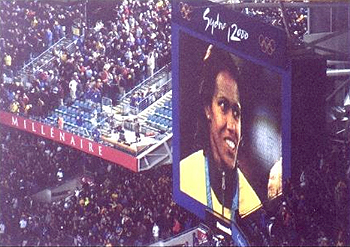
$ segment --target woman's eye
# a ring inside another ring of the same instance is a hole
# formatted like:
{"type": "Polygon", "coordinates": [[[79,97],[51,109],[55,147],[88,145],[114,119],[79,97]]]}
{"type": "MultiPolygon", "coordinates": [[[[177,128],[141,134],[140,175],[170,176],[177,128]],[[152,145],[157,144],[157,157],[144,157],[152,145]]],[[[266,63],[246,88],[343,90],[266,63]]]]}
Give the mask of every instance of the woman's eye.
{"type": "Polygon", "coordinates": [[[241,110],[239,106],[238,105],[234,105],[232,108],[232,112],[234,117],[236,118],[240,118],[241,114],[241,110]]]}
{"type": "Polygon", "coordinates": [[[221,101],[220,100],[219,105],[222,111],[226,113],[229,109],[229,106],[228,102],[224,101],[221,101]]]}

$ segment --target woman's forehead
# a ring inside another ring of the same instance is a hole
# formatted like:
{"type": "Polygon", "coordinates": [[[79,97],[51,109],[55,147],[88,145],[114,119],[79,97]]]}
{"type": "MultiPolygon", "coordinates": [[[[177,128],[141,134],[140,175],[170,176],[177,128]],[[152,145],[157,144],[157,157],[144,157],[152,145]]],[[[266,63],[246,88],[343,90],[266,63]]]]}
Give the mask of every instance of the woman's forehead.
{"type": "Polygon", "coordinates": [[[215,95],[218,96],[224,96],[229,99],[235,99],[237,102],[239,99],[239,93],[238,86],[236,81],[228,71],[222,71],[220,72],[219,72],[216,78],[215,89],[215,95]]]}

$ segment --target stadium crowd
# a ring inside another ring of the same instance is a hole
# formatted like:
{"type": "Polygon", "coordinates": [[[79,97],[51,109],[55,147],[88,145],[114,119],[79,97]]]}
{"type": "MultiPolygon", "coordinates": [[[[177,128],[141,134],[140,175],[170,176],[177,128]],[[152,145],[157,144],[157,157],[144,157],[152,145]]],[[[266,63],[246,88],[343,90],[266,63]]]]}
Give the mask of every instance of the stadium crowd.
{"type": "MultiPolygon", "coordinates": [[[[169,63],[171,56],[170,51],[171,41],[170,18],[171,10],[169,1],[153,0],[148,1],[127,1],[115,2],[115,8],[116,18],[108,21],[98,21],[94,27],[86,27],[83,22],[80,27],[80,36],[75,36],[76,44],[74,49],[54,49],[55,58],[49,68],[38,70],[35,74],[29,89],[23,87],[23,82],[17,80],[11,84],[1,84],[2,108],[9,109],[13,112],[40,116],[44,116],[47,112],[60,105],[73,102],[77,98],[100,102],[103,96],[110,97],[115,105],[121,96],[146,78],[152,76],[154,72],[169,63]]],[[[9,13],[15,12],[20,9],[14,0],[14,3],[6,5],[9,13]]],[[[45,23],[51,21],[50,16],[43,15],[39,20],[45,23]]],[[[39,4],[49,9],[54,8],[47,4],[39,4]]],[[[13,61],[20,59],[12,54],[13,61]]],[[[6,62],[4,57],[4,71],[6,71],[6,62]]],[[[12,19],[16,19],[17,15],[12,19]]]]}
{"type": "Polygon", "coordinates": [[[54,4],[38,1],[0,1],[0,23],[1,29],[0,48],[4,55],[4,69],[8,76],[12,75],[31,59],[37,56],[60,39],[65,36],[66,32],[69,33],[73,24],[74,20],[83,18],[83,14],[80,10],[82,9],[82,4],[75,4],[71,5],[61,4],[54,4]]]}
{"type": "Polygon", "coordinates": [[[56,245],[95,246],[99,245],[110,246],[118,246],[145,245],[161,239],[165,239],[198,225],[198,219],[175,204],[172,200],[172,185],[171,166],[167,165],[147,172],[137,173],[132,172],[94,157],[90,156],[41,138],[6,127],[1,126],[0,132],[1,154],[0,192],[2,196],[0,220],[0,242],[4,245],[12,245],[47,246],[56,245]],[[58,175],[59,167],[64,171],[63,182],[78,175],[82,175],[82,170],[84,166],[88,169],[95,169],[91,179],[94,183],[83,183],[82,188],[76,191],[69,199],[48,203],[41,202],[33,198],[33,194],[46,188],[52,188],[60,184],[58,175]]]}
{"type": "Polygon", "coordinates": [[[272,236],[272,245],[296,246],[346,246],[350,244],[349,215],[350,202],[349,195],[349,182],[350,178],[346,171],[349,164],[347,157],[349,150],[345,145],[331,143],[328,150],[319,156],[319,163],[305,167],[300,176],[300,180],[296,182],[287,181],[282,200],[279,206],[277,215],[272,215],[274,224],[271,224],[270,233],[272,236]]]}
{"type": "MultiPolygon", "coordinates": [[[[61,245],[90,246],[103,245],[108,246],[143,245],[171,237],[199,224],[200,220],[175,204],[172,200],[172,173],[170,164],[146,172],[134,173],[103,160],[39,137],[7,127],[1,126],[0,131],[1,154],[0,179],[0,192],[2,196],[0,216],[0,242],[6,245],[29,245],[40,246],[61,245]],[[92,183],[82,182],[82,189],[76,189],[73,195],[62,200],[49,203],[40,202],[32,196],[39,191],[48,188],[54,188],[70,179],[84,176],[86,169],[91,172],[89,176],[92,183]],[[59,176],[60,170],[65,175],[59,176]]],[[[305,168],[298,183],[288,181],[278,208],[268,212],[261,225],[265,225],[265,229],[259,229],[269,236],[272,245],[296,246],[310,245],[315,246],[345,246],[349,244],[349,176],[344,172],[346,169],[345,148],[335,145],[321,158],[319,165],[311,169],[305,168]]],[[[222,239],[221,243],[231,243],[222,239]]]]}
{"type": "Polygon", "coordinates": [[[302,45],[303,36],[307,30],[307,15],[308,13],[307,8],[285,8],[285,17],[286,23],[283,20],[283,14],[281,8],[246,8],[241,11],[249,16],[253,16],[261,20],[274,26],[285,28],[285,23],[288,27],[289,34],[294,45],[302,45]]]}

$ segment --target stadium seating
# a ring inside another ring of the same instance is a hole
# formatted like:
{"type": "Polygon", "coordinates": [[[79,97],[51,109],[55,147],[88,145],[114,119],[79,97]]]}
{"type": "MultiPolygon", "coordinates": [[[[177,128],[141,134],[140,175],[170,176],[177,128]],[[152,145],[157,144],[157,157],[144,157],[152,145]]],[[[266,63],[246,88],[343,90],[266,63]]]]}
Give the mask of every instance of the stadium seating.
{"type": "Polygon", "coordinates": [[[147,123],[154,128],[164,131],[171,131],[172,129],[172,105],[171,100],[169,100],[164,102],[162,106],[160,106],[155,109],[153,114],[148,115],[146,122],[147,123]]]}

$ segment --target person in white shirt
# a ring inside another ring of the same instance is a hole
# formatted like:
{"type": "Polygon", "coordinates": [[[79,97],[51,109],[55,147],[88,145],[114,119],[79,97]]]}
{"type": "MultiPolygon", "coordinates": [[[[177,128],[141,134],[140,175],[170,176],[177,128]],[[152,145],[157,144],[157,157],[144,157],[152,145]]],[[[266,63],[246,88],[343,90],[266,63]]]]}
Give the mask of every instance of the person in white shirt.
{"type": "Polygon", "coordinates": [[[147,65],[148,67],[147,72],[149,73],[147,73],[149,77],[153,76],[156,61],[155,60],[155,56],[154,51],[153,51],[149,53],[147,57],[147,65]]]}
{"type": "Polygon", "coordinates": [[[70,94],[72,100],[73,102],[76,98],[76,94],[78,82],[74,79],[72,79],[69,84],[70,94]]]}
{"type": "Polygon", "coordinates": [[[27,227],[27,220],[25,218],[21,218],[21,220],[19,222],[20,228],[23,229],[27,227]]]}
{"type": "Polygon", "coordinates": [[[58,172],[57,173],[57,178],[59,182],[61,182],[63,178],[64,174],[63,173],[62,168],[59,168],[58,172]]]}
{"type": "Polygon", "coordinates": [[[152,233],[154,238],[154,241],[157,242],[159,238],[159,230],[160,230],[158,225],[155,223],[157,222],[155,222],[152,229],[152,233]]]}
{"type": "Polygon", "coordinates": [[[6,229],[5,225],[2,221],[0,224],[0,234],[4,234],[5,233],[5,229],[6,229]]]}

